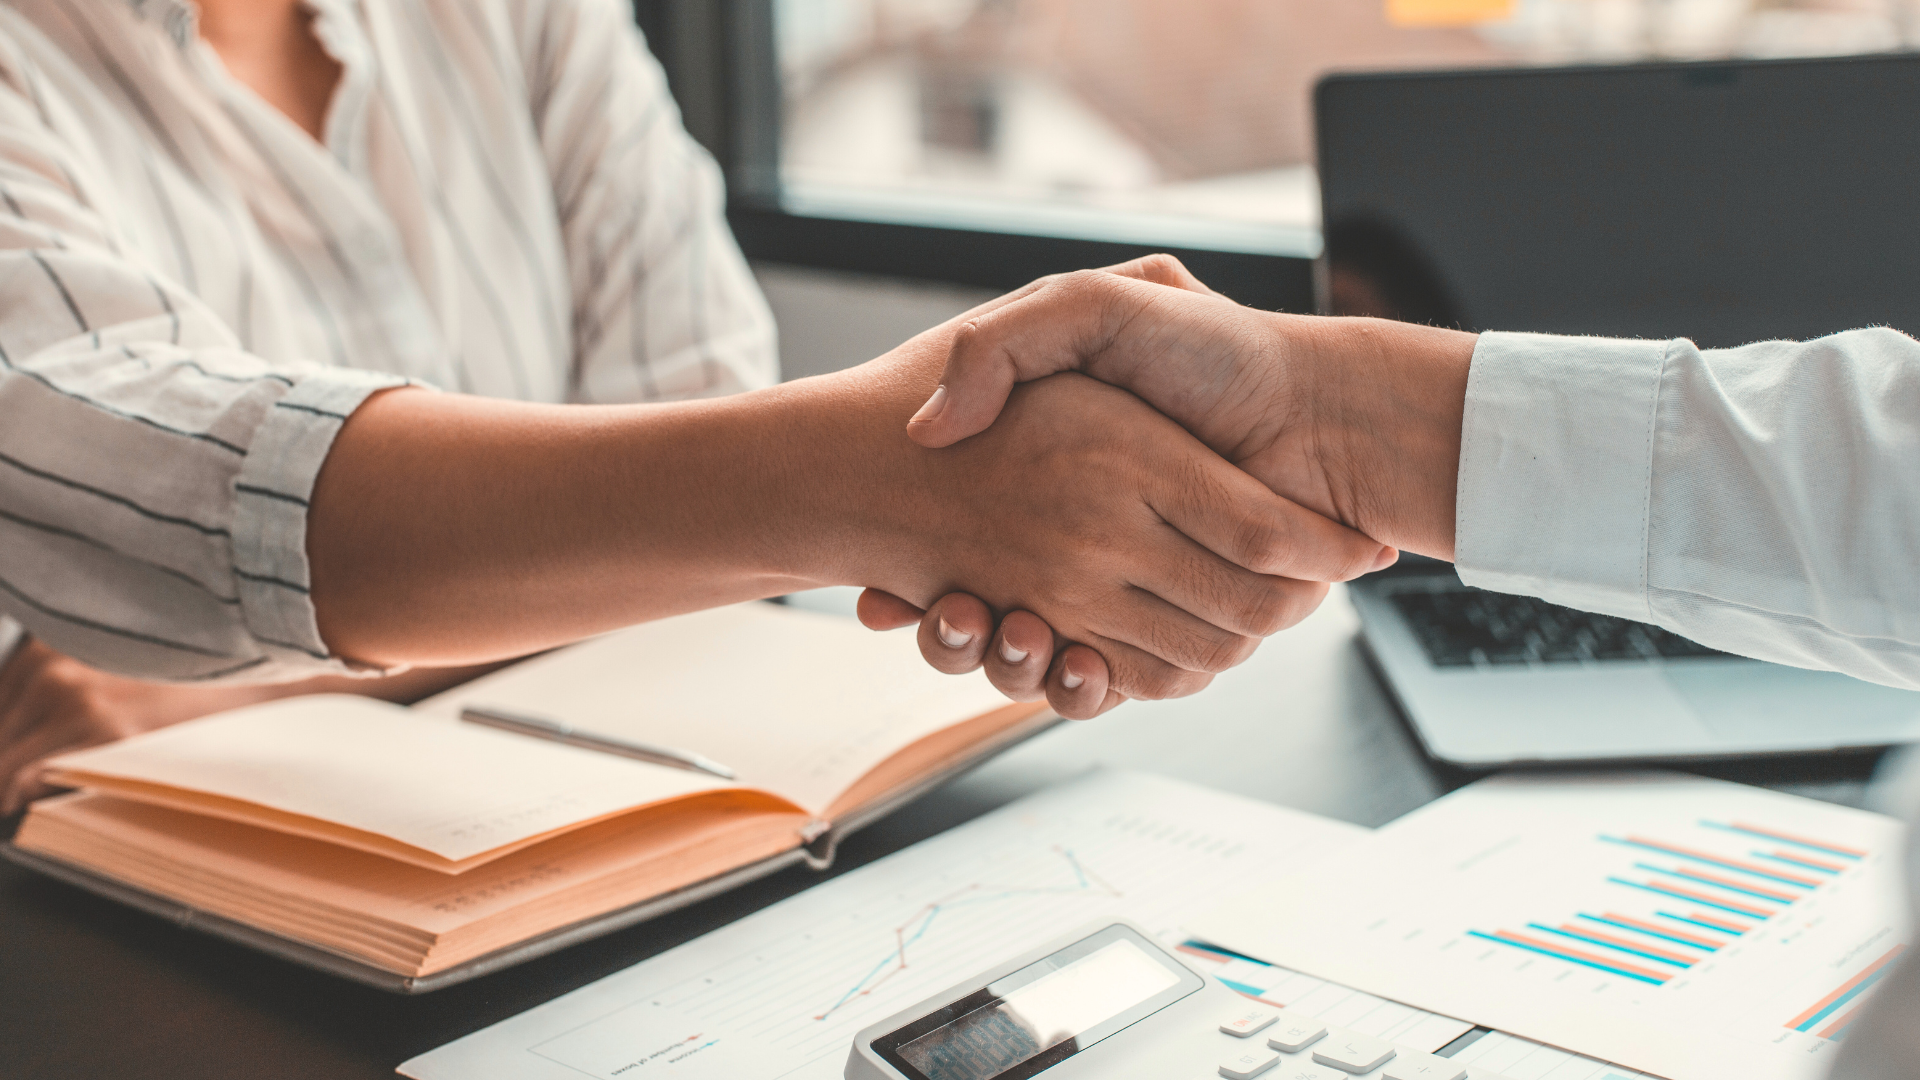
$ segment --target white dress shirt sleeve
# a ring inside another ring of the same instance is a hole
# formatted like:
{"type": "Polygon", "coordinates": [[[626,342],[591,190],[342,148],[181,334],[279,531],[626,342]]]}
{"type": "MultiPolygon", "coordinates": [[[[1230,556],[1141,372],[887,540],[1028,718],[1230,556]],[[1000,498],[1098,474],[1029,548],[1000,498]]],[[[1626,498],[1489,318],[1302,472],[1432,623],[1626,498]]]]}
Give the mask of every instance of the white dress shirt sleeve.
{"type": "Polygon", "coordinates": [[[349,669],[321,641],[307,589],[306,512],[313,481],[345,417],[372,392],[405,379],[298,363],[272,363],[242,350],[232,332],[190,292],[122,253],[117,226],[92,209],[76,177],[87,170],[43,125],[30,91],[0,71],[0,609],[49,647],[110,671],[154,679],[282,678],[349,669]]]}
{"type": "Polygon", "coordinates": [[[1456,560],[1463,582],[1483,588],[1536,595],[1558,604],[1651,622],[1716,648],[1796,666],[1835,670],[1889,685],[1920,688],[1920,411],[1920,342],[1882,327],[1853,331],[1803,343],[1765,342],[1727,350],[1701,350],[1688,341],[1631,341],[1500,333],[1482,334],[1472,360],[1463,430],[1456,519],[1456,560]]]}
{"type": "Polygon", "coordinates": [[[572,400],[595,403],[673,400],[726,394],[772,385],[779,377],[773,318],[727,225],[722,177],[711,157],[685,130],[660,66],[648,52],[628,5],[620,0],[525,0],[524,17],[542,22],[516,35],[532,51],[526,60],[540,93],[532,103],[541,144],[549,166],[574,294],[575,370],[570,381],[572,400]]]}

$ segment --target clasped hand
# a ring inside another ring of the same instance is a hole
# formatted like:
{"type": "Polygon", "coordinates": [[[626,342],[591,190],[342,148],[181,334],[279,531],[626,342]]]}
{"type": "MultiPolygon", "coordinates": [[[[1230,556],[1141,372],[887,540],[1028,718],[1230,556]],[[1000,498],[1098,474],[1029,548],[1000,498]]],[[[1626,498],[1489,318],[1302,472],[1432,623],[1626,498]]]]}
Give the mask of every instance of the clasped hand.
{"type": "MultiPolygon", "coordinates": [[[[1277,315],[1245,308],[1215,294],[1169,256],[1155,256],[1105,271],[1084,271],[1043,281],[956,330],[940,385],[907,425],[910,437],[925,447],[959,449],[1004,419],[1019,384],[1076,371],[1129,390],[1289,506],[1288,535],[1269,534],[1260,560],[1235,559],[1249,569],[1300,579],[1271,587],[1289,599],[1285,617],[1235,629],[1254,638],[1298,622],[1327,593],[1325,584],[1389,565],[1398,555],[1392,545],[1448,558],[1461,405],[1473,334],[1365,320],[1277,315]],[[1352,543],[1360,533],[1386,542],[1368,549],[1352,543]],[[1352,557],[1363,549],[1372,553],[1357,566],[1352,557]]],[[[1029,610],[1011,609],[990,597],[953,592],[924,607],[871,587],[861,596],[861,619],[876,630],[920,622],[919,644],[929,664],[953,674],[982,667],[1000,690],[1023,701],[1045,696],[1064,717],[1088,718],[1128,698],[1178,696],[1201,688],[1219,667],[1204,667],[1188,678],[1144,682],[1129,657],[1029,610]]]]}

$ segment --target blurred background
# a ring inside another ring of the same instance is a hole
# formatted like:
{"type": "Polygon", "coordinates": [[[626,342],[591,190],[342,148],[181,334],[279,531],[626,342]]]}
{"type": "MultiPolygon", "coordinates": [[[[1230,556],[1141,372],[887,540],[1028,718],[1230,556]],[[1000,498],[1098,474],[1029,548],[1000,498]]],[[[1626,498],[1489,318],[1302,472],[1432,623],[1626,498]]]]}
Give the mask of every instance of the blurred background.
{"type": "Polygon", "coordinates": [[[732,225],[779,317],[785,371],[794,378],[857,363],[986,298],[1043,274],[1170,250],[1227,296],[1267,309],[1313,310],[1322,239],[1311,113],[1314,84],[1330,72],[1865,55],[1920,49],[1920,0],[700,0],[635,0],[639,22],[666,67],[690,128],[728,173],[732,225]]]}
{"type": "MultiPolygon", "coordinates": [[[[774,11],[783,108],[779,162],[784,204],[795,211],[852,211],[958,224],[1092,225],[1111,214],[1189,219],[1182,238],[1190,243],[1311,256],[1318,238],[1310,101],[1314,81],[1330,71],[1830,55],[1895,50],[1920,44],[1920,1],[1899,0],[1247,0],[777,0],[774,11]]],[[[1139,220],[1108,223],[1109,232],[1142,232],[1139,220]]]]}

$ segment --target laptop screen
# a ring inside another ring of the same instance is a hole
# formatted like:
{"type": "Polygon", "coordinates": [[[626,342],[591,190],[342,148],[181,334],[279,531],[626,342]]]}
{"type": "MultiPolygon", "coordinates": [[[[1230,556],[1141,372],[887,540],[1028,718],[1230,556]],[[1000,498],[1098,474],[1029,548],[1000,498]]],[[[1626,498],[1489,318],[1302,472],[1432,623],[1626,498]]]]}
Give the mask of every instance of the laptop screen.
{"type": "Polygon", "coordinates": [[[1920,55],[1820,60],[1331,76],[1316,91],[1318,153],[1328,258],[1319,293],[1323,310],[1483,329],[1653,337],[1685,336],[1711,348],[1776,337],[1805,338],[1876,323],[1920,333],[1920,55]]]}

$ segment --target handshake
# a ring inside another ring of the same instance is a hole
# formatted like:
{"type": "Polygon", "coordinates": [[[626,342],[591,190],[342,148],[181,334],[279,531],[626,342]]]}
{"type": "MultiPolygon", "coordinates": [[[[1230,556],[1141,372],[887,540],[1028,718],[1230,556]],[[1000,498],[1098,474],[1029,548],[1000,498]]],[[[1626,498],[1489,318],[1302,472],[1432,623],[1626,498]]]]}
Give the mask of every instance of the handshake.
{"type": "MultiPolygon", "coordinates": [[[[1390,564],[1399,549],[1449,557],[1467,375],[1476,337],[1427,326],[1258,312],[1219,297],[1167,256],[1039,281],[845,371],[722,398],[633,406],[544,406],[401,388],[369,397],[341,428],[313,485],[304,538],[310,608],[274,616],[312,642],[269,645],[235,605],[194,608],[169,591],[141,591],[145,563],[129,556],[128,592],[93,591],[196,647],[160,654],[129,652],[121,636],[83,634],[53,617],[26,622],[35,637],[0,665],[0,816],[42,791],[36,763],[46,756],[234,707],[299,693],[348,692],[412,701],[519,657],[631,623],[829,584],[867,585],[859,613],[875,629],[920,623],[919,646],[935,668],[954,673],[980,668],[1009,697],[1048,700],[1063,717],[1090,718],[1126,699],[1190,695],[1312,610],[1335,582],[1390,564]],[[374,680],[324,673],[329,666],[398,671],[374,680]],[[214,687],[193,663],[254,681],[214,687]]],[[[225,566],[226,550],[194,556],[225,566]]]]}
{"type": "Polygon", "coordinates": [[[963,457],[1003,512],[1017,508],[1026,526],[995,536],[952,524],[949,557],[980,543],[1001,548],[994,566],[956,580],[919,583],[911,596],[869,587],[860,597],[859,617],[874,630],[919,623],[918,645],[930,665],[953,674],[984,667],[994,686],[1019,701],[1045,697],[1063,717],[1088,719],[1128,698],[1184,697],[1252,654],[1260,639],[1299,622],[1337,582],[1390,565],[1401,550],[1452,557],[1456,474],[1473,334],[1399,323],[1277,314],[1242,307],[1214,293],[1170,256],[1153,256],[1120,266],[1044,279],[928,333],[946,349],[939,385],[906,426],[914,444],[963,457]]]}

